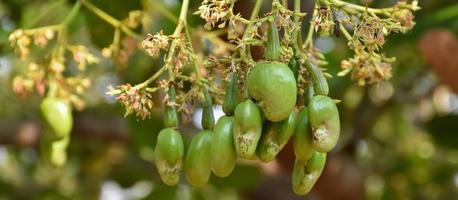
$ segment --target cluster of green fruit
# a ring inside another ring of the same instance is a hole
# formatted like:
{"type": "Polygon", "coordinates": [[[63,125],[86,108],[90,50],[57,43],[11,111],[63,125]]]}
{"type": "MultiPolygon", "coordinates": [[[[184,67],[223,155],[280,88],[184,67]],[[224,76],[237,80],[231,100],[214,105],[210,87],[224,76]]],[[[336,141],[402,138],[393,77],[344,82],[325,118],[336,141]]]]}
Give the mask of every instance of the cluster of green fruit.
{"type": "MultiPolygon", "coordinates": [[[[269,26],[268,41],[266,51],[266,60],[257,62],[248,74],[246,84],[247,92],[251,98],[247,97],[243,102],[239,102],[239,93],[236,73],[232,72],[226,87],[226,91],[223,104],[223,110],[226,115],[220,118],[215,125],[212,107],[212,100],[207,90],[204,90],[204,99],[202,121],[203,130],[193,137],[183,162],[184,150],[183,140],[179,132],[173,128],[178,127],[177,112],[173,107],[166,107],[164,120],[166,128],[159,133],[155,150],[155,163],[163,182],[168,185],[177,185],[182,167],[183,167],[188,181],[192,186],[200,187],[207,183],[212,172],[219,177],[227,177],[235,167],[237,157],[253,160],[258,159],[263,162],[271,162],[292,137],[296,159],[292,175],[293,192],[303,196],[309,192],[323,171],[326,159],[326,153],[332,150],[337,143],[340,133],[340,124],[338,110],[333,100],[327,96],[328,91],[327,84],[323,84],[314,82],[307,93],[308,104],[296,110],[297,90],[297,71],[299,62],[292,62],[288,65],[278,61],[280,44],[278,30],[273,26],[269,26]]],[[[172,85],[169,91],[170,98],[175,99],[175,89],[172,85]]]]}

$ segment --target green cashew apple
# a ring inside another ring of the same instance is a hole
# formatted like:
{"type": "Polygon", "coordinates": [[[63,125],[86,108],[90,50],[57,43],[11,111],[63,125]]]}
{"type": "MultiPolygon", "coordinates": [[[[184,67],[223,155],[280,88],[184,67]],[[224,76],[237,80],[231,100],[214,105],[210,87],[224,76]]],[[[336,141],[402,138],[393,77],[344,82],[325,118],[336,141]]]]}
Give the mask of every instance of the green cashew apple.
{"type": "Polygon", "coordinates": [[[60,167],[64,165],[65,164],[67,159],[67,155],[66,151],[70,141],[70,136],[66,136],[62,138],[57,140],[50,140],[49,138],[45,137],[43,139],[41,144],[42,146],[42,151],[44,154],[45,159],[51,164],[56,167],[60,167]]]}
{"type": "Polygon", "coordinates": [[[182,161],[184,153],[184,146],[181,134],[177,131],[171,128],[165,128],[158,133],[157,141],[154,152],[155,157],[155,161],[156,167],[162,180],[165,184],[170,186],[178,184],[181,169],[182,167],[182,161]]]}
{"type": "Polygon", "coordinates": [[[275,159],[276,155],[282,150],[289,140],[294,133],[296,128],[296,112],[291,112],[288,118],[280,122],[271,122],[265,123],[268,125],[263,128],[263,132],[260,140],[257,147],[256,152],[259,159],[263,162],[269,162],[275,159]]]}
{"type": "Polygon", "coordinates": [[[220,177],[225,177],[229,175],[233,170],[236,163],[237,154],[235,148],[234,143],[233,130],[234,118],[231,116],[222,116],[217,122],[215,127],[214,134],[212,140],[211,150],[212,160],[212,170],[214,174],[220,177]]]}
{"type": "Polygon", "coordinates": [[[305,195],[310,192],[316,182],[321,175],[325,165],[326,157],[326,153],[314,152],[311,158],[307,160],[296,159],[293,169],[292,176],[292,187],[295,194],[301,195],[305,195]]]}
{"type": "Polygon", "coordinates": [[[208,130],[203,130],[193,137],[187,153],[184,168],[185,166],[186,177],[189,184],[195,187],[203,187],[209,180],[211,173],[212,160],[211,153],[211,148],[212,138],[213,132],[208,130]]]}
{"type": "Polygon", "coordinates": [[[339,113],[336,105],[332,99],[326,96],[317,95],[312,98],[309,104],[309,117],[313,135],[313,146],[317,151],[322,152],[328,152],[332,150],[336,145],[338,141],[340,134],[340,126],[339,113]]]}
{"type": "Polygon", "coordinates": [[[307,107],[303,107],[299,112],[297,117],[296,128],[293,140],[294,147],[294,151],[296,158],[302,160],[306,160],[310,158],[315,150],[313,146],[312,132],[311,129],[309,119],[308,111],[307,107]]]}
{"type": "Polygon", "coordinates": [[[257,105],[252,101],[248,99],[238,104],[235,110],[234,117],[234,124],[233,131],[234,143],[237,154],[239,156],[246,159],[252,159],[255,155],[256,148],[261,136],[262,130],[262,116],[261,111],[257,105]]]}
{"type": "Polygon", "coordinates": [[[73,124],[73,120],[71,111],[71,107],[64,101],[58,98],[52,97],[47,97],[40,103],[40,108],[43,116],[46,122],[48,123],[52,130],[51,134],[49,139],[54,140],[58,140],[62,139],[66,137],[70,134],[73,124]]]}
{"type": "Polygon", "coordinates": [[[260,61],[253,68],[248,75],[248,79],[247,83],[249,95],[253,98],[257,100],[265,115],[268,120],[274,122],[278,122],[287,118],[294,108],[296,103],[297,89],[294,75],[290,68],[285,64],[277,61],[260,61]]]}

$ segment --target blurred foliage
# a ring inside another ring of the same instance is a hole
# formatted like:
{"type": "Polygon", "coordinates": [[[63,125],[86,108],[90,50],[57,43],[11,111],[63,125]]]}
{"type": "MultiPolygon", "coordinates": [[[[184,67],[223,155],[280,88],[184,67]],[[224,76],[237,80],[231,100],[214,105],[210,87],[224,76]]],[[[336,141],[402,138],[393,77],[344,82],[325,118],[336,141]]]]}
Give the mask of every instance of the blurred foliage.
{"type": "MultiPolygon", "coordinates": [[[[74,113],[76,122],[69,151],[69,163],[59,170],[40,162],[36,138],[40,131],[40,117],[37,109],[40,97],[36,95],[24,99],[13,94],[11,87],[12,78],[26,67],[24,62],[19,60],[10,47],[7,38],[14,29],[36,27],[58,23],[65,17],[74,1],[58,0],[7,0],[0,3],[0,199],[113,199],[117,197],[121,199],[254,199],[260,196],[279,200],[277,193],[284,197],[299,198],[291,195],[290,184],[274,184],[271,178],[287,176],[288,167],[279,167],[275,164],[261,165],[242,161],[229,177],[223,179],[212,177],[210,186],[200,189],[193,189],[183,181],[176,187],[167,187],[161,182],[153,164],[153,149],[158,131],[162,128],[161,108],[155,109],[151,119],[139,121],[132,116],[123,119],[123,109],[110,97],[105,95],[107,86],[125,82],[139,83],[155,72],[162,59],[151,59],[142,50],[135,50],[126,62],[109,59],[104,59],[89,70],[93,85],[85,96],[89,106],[83,111],[74,113]],[[276,185],[273,191],[269,185],[276,185]]],[[[377,85],[361,87],[355,85],[346,77],[335,77],[330,79],[331,97],[343,100],[339,105],[342,122],[342,138],[337,149],[332,153],[331,160],[338,158],[348,160],[357,166],[357,176],[342,177],[338,180],[325,178],[336,166],[329,162],[322,181],[337,191],[317,189],[307,198],[334,199],[325,193],[339,193],[339,182],[357,182],[351,186],[359,188],[363,199],[455,199],[458,195],[458,97],[438,81],[437,75],[430,71],[429,64],[418,51],[418,42],[425,33],[433,29],[445,29],[458,36],[458,7],[455,0],[421,0],[420,5],[423,9],[416,13],[416,27],[406,35],[397,34],[389,38],[384,50],[388,55],[397,57],[394,67],[393,78],[388,82],[377,85]]],[[[135,30],[143,36],[163,29],[166,34],[172,32],[176,24],[156,10],[166,8],[176,15],[179,11],[180,2],[176,0],[158,0],[124,1],[96,0],[94,4],[117,19],[124,19],[132,9],[143,10],[151,15],[142,30],[135,30]]],[[[84,8],[71,25],[71,40],[84,44],[94,52],[99,52],[111,43],[114,29],[84,8]]],[[[334,75],[340,70],[339,62],[350,55],[343,38],[319,38],[321,42],[331,43],[333,49],[326,54],[330,74],[334,75]]],[[[394,1],[351,1],[377,7],[391,5],[394,1]]],[[[188,23],[197,27],[202,21],[195,16],[189,15],[188,23]]],[[[183,131],[186,135],[188,144],[191,135],[197,130],[191,125],[183,131]]],[[[239,1],[238,6],[250,8],[252,1],[239,1]]],[[[195,11],[200,1],[191,1],[191,11],[195,11]]],[[[346,173],[343,168],[337,168],[338,173],[346,173]]],[[[280,163],[280,166],[291,166],[292,163],[280,163]]],[[[161,99],[156,99],[155,105],[161,105],[161,99]]],[[[197,39],[196,43],[203,43],[197,39]]]]}

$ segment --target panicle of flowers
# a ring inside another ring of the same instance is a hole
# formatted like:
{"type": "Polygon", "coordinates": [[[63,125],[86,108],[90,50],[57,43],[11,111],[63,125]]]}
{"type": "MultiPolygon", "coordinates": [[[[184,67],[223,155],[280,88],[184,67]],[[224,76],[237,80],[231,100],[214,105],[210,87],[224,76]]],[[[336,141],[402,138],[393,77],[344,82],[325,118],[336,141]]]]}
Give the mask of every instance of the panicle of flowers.
{"type": "Polygon", "coordinates": [[[166,50],[170,47],[169,51],[169,55],[165,59],[165,65],[168,67],[172,67],[173,71],[178,74],[185,65],[192,61],[193,57],[191,46],[190,42],[186,40],[183,34],[176,36],[172,36],[174,35],[168,36],[164,35],[162,31],[153,35],[149,34],[146,39],[142,41],[142,46],[147,52],[150,56],[154,56],[161,50],[166,50]],[[170,46],[169,42],[174,42],[175,44],[170,46]]]}
{"type": "Polygon", "coordinates": [[[115,98],[126,108],[125,116],[134,113],[138,118],[145,119],[150,116],[153,105],[152,97],[151,93],[150,93],[145,90],[138,87],[134,87],[129,84],[124,84],[117,87],[117,89],[110,86],[108,87],[109,91],[108,90],[107,94],[117,97],[115,98]]]}
{"type": "Polygon", "coordinates": [[[195,109],[195,102],[197,101],[200,91],[198,86],[193,85],[188,91],[184,92],[178,89],[177,100],[180,103],[178,107],[178,111],[183,114],[181,115],[183,123],[187,123],[191,121],[191,117],[195,109]]]}
{"type": "MultiPolygon", "coordinates": [[[[59,81],[57,91],[60,97],[67,99],[68,99],[77,110],[82,110],[86,105],[86,103],[82,96],[87,89],[91,86],[91,81],[89,78],[81,76],[75,76],[71,77],[65,77],[63,80],[59,81]]],[[[58,80],[60,79],[55,79],[58,80]]]]}
{"type": "Polygon", "coordinates": [[[181,72],[184,66],[188,64],[194,59],[195,55],[190,52],[192,52],[191,47],[192,49],[190,42],[186,40],[183,34],[180,34],[180,36],[173,38],[175,43],[174,48],[170,50],[171,54],[167,57],[165,61],[165,65],[168,67],[172,67],[174,73],[177,74],[181,74],[181,72]]]}
{"type": "Polygon", "coordinates": [[[324,37],[327,36],[331,35],[335,30],[334,31],[335,27],[336,24],[334,19],[334,15],[330,7],[322,7],[321,8],[317,8],[316,15],[312,20],[311,22],[314,28],[314,31],[317,32],[319,31],[319,34],[324,37]]]}
{"type": "Polygon", "coordinates": [[[393,58],[388,58],[383,55],[375,53],[362,52],[358,54],[355,54],[354,58],[351,58],[343,60],[341,62],[342,71],[338,73],[338,76],[344,76],[350,72],[352,80],[356,81],[360,85],[371,84],[379,82],[388,80],[391,76],[391,64],[396,60],[393,58]]]}
{"type": "Polygon", "coordinates": [[[230,63],[232,62],[230,57],[228,56],[226,56],[218,58],[214,56],[210,56],[206,58],[203,63],[204,68],[210,73],[213,74],[220,74],[227,75],[224,77],[227,77],[232,70],[232,67],[229,67],[230,63]]]}
{"type": "Polygon", "coordinates": [[[34,44],[39,47],[43,48],[44,47],[48,44],[49,40],[53,39],[55,34],[53,30],[49,29],[45,29],[45,30],[37,32],[37,33],[33,35],[34,44]]]}
{"type": "Polygon", "coordinates": [[[384,25],[379,18],[365,16],[365,19],[361,20],[356,26],[354,30],[353,37],[353,48],[359,50],[365,48],[369,51],[379,50],[385,42],[385,35],[386,29],[384,25]]]}
{"type": "MultiPolygon", "coordinates": [[[[174,100],[171,99],[169,95],[168,91],[170,88],[171,82],[167,80],[160,80],[156,82],[158,82],[159,88],[163,89],[165,95],[162,101],[164,104],[164,106],[173,107],[178,107],[179,105],[176,99],[174,100]]],[[[179,87],[181,87],[181,85],[179,84],[175,84],[179,87]]],[[[177,87],[176,89],[178,89],[177,87]]]]}
{"type": "Polygon", "coordinates": [[[400,31],[404,33],[405,32],[411,29],[412,29],[415,24],[414,20],[414,16],[412,12],[415,11],[420,10],[420,7],[418,6],[418,2],[419,1],[415,0],[410,3],[408,3],[404,1],[400,1],[396,4],[390,17],[400,24],[400,31]]]}
{"type": "Polygon", "coordinates": [[[49,63],[48,67],[49,71],[58,74],[62,74],[66,67],[65,66],[65,58],[63,56],[59,56],[59,57],[52,58],[50,62],[49,63]]]}
{"type": "MultiPolygon", "coordinates": [[[[292,32],[295,29],[301,28],[293,21],[293,16],[297,16],[301,18],[299,20],[307,14],[303,13],[296,13],[292,11],[278,3],[274,3],[273,6],[273,11],[272,15],[274,15],[275,22],[276,24],[284,29],[292,32]]],[[[288,37],[291,35],[289,34],[284,34],[284,37],[288,37]]]]}
{"type": "Polygon", "coordinates": [[[161,50],[165,50],[168,48],[169,44],[170,37],[166,35],[164,35],[162,29],[161,31],[153,35],[149,34],[147,35],[146,39],[142,41],[141,45],[151,57],[157,55],[160,51],[161,50]]]}
{"type": "Polygon", "coordinates": [[[200,7],[198,9],[194,14],[199,16],[207,22],[204,26],[205,29],[209,30],[214,27],[218,25],[218,28],[223,28],[226,26],[226,22],[228,21],[232,14],[232,10],[233,4],[236,0],[203,0],[200,7]]]}
{"type": "Polygon", "coordinates": [[[414,25],[412,12],[420,9],[418,6],[418,1],[414,0],[410,4],[405,1],[400,1],[394,6],[390,8],[380,9],[371,9],[367,8],[363,11],[353,11],[348,7],[339,7],[335,9],[350,15],[350,20],[345,23],[353,29],[353,36],[346,35],[349,47],[354,50],[354,57],[342,61],[341,64],[342,71],[337,74],[343,76],[351,72],[351,78],[356,81],[359,85],[371,84],[386,80],[391,77],[391,63],[394,62],[394,58],[388,58],[379,52],[385,42],[385,37],[391,33],[404,32],[411,29],[414,25]]]}
{"type": "Polygon", "coordinates": [[[236,14],[238,15],[233,15],[229,18],[227,32],[227,36],[228,40],[233,41],[240,37],[239,36],[243,34],[243,31],[242,26],[239,22],[239,18],[240,20],[242,18],[240,14],[236,14]]]}
{"type": "Polygon", "coordinates": [[[74,90],[75,93],[79,95],[83,95],[86,90],[91,86],[91,81],[89,78],[85,77],[67,77],[65,80],[67,85],[74,90]]]}
{"type": "MultiPolygon", "coordinates": [[[[65,56],[67,50],[73,55],[73,61],[77,64],[80,71],[84,70],[88,64],[98,63],[98,59],[88,51],[86,47],[82,45],[69,45],[65,42],[59,42],[50,50],[52,52],[40,54],[36,60],[42,60],[42,62],[33,61],[29,63],[24,73],[18,75],[13,79],[12,86],[13,92],[23,97],[35,91],[40,95],[45,95],[46,90],[52,82],[56,87],[56,92],[59,96],[68,100],[73,104],[76,109],[81,109],[85,106],[85,102],[81,97],[85,90],[90,87],[91,83],[89,79],[79,74],[73,76],[63,75],[68,61],[65,56]]],[[[33,44],[38,47],[43,48],[54,38],[56,34],[63,34],[61,25],[48,26],[32,29],[19,29],[10,34],[9,40],[12,46],[20,56],[21,59],[26,60],[29,56],[30,52],[30,48],[33,44]]]]}
{"type": "Polygon", "coordinates": [[[13,79],[12,86],[13,92],[23,97],[28,96],[26,95],[34,90],[32,89],[36,89],[40,94],[44,94],[45,90],[45,74],[44,67],[41,65],[33,62],[28,64],[28,66],[25,73],[24,74],[18,75],[13,79]]]}
{"type": "Polygon", "coordinates": [[[82,45],[68,45],[68,49],[69,49],[73,56],[73,60],[78,64],[78,68],[80,71],[84,71],[86,69],[87,65],[99,63],[99,59],[96,56],[89,52],[89,51],[86,46],[82,45]]]}
{"type": "Polygon", "coordinates": [[[8,39],[11,45],[16,51],[19,55],[22,60],[25,60],[28,56],[30,51],[29,49],[32,44],[32,43],[37,46],[40,47],[45,47],[48,43],[49,41],[53,39],[55,35],[55,31],[53,29],[49,28],[43,28],[39,29],[32,29],[28,30],[22,29],[18,29],[14,31],[9,35],[8,39]]]}
{"type": "MultiPolygon", "coordinates": [[[[267,14],[273,16],[274,22],[280,30],[282,28],[284,33],[291,33],[297,30],[301,29],[300,23],[295,23],[293,19],[295,16],[299,17],[300,22],[305,15],[305,13],[296,13],[283,6],[282,4],[274,2],[273,5],[273,9],[271,13],[267,14]]],[[[292,34],[283,34],[281,41],[281,51],[280,49],[281,57],[281,61],[288,62],[293,55],[293,51],[291,47],[293,42],[298,42],[292,40],[292,34]]],[[[265,35],[265,40],[268,37],[265,35]]]]}
{"type": "Polygon", "coordinates": [[[23,60],[27,58],[29,53],[29,47],[32,41],[31,41],[30,37],[26,35],[22,29],[17,29],[12,33],[10,34],[9,39],[10,42],[12,47],[15,48],[21,59],[23,59],[23,60]]]}

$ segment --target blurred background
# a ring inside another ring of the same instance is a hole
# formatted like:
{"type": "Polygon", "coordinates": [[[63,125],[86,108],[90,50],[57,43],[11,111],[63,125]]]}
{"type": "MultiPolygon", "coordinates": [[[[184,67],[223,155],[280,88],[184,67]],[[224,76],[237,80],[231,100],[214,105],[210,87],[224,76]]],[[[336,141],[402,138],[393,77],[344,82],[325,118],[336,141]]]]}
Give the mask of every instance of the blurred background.
{"type": "MultiPolygon", "coordinates": [[[[72,133],[68,162],[64,167],[56,169],[40,164],[38,147],[43,125],[38,107],[42,97],[36,93],[23,98],[13,93],[12,81],[15,76],[23,72],[27,65],[15,54],[8,41],[8,35],[17,28],[32,28],[60,23],[76,1],[66,0],[0,0],[0,199],[100,199],[104,200],[143,199],[305,199],[292,194],[290,176],[294,158],[291,144],[283,150],[276,161],[266,164],[256,162],[240,161],[232,174],[226,178],[212,177],[209,185],[201,190],[189,187],[183,177],[178,187],[168,187],[161,182],[153,163],[153,150],[157,134],[162,127],[162,102],[158,95],[151,119],[139,120],[133,116],[123,117],[124,109],[113,97],[105,95],[108,85],[116,86],[121,83],[139,83],[146,79],[161,66],[162,59],[153,59],[136,46],[137,41],[129,37],[121,37],[122,51],[116,58],[103,58],[100,51],[112,43],[114,28],[83,7],[72,23],[69,40],[86,46],[93,53],[101,59],[98,65],[88,66],[87,73],[93,83],[83,97],[87,105],[85,109],[74,112],[74,127],[72,133]]],[[[338,199],[458,199],[458,91],[458,5],[456,0],[420,0],[419,4],[422,9],[415,13],[416,27],[406,34],[394,34],[388,38],[383,50],[387,55],[398,57],[393,66],[393,76],[389,82],[361,87],[351,82],[350,78],[334,76],[340,71],[340,61],[351,56],[344,38],[317,38],[314,42],[327,56],[329,72],[335,77],[330,79],[330,97],[343,100],[339,105],[342,128],[341,138],[337,148],[329,154],[325,170],[311,193],[304,198],[317,200],[338,199]]],[[[177,16],[181,5],[179,0],[138,0],[134,1],[92,0],[94,4],[117,19],[125,19],[131,10],[141,10],[146,17],[135,31],[142,36],[163,30],[165,34],[171,34],[176,26],[173,17],[177,16]]],[[[188,144],[192,135],[198,131],[199,113],[197,109],[193,122],[180,129],[188,144]]],[[[350,2],[373,7],[383,7],[395,4],[396,0],[354,0],[350,2]]],[[[239,0],[235,10],[248,17],[254,1],[239,0]]],[[[197,16],[188,14],[189,25],[199,30],[204,21],[197,16]]],[[[190,14],[196,10],[201,1],[191,0],[190,14]]],[[[304,1],[303,11],[310,11],[314,1],[304,1]]],[[[196,34],[194,42],[206,48],[206,42],[196,34]]],[[[271,3],[266,1],[262,12],[268,12],[271,3]]],[[[216,111],[222,114],[221,109],[217,107],[216,111]]]]}

